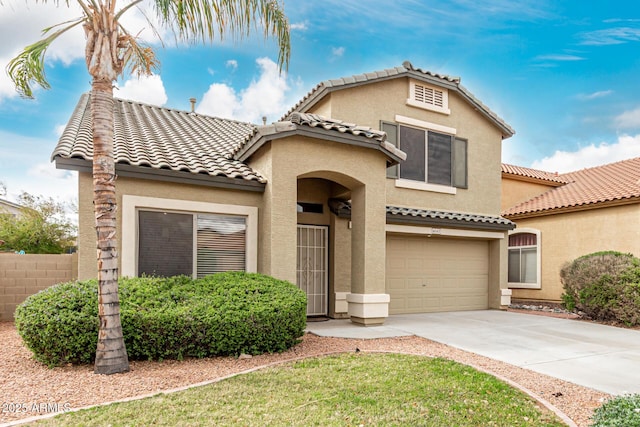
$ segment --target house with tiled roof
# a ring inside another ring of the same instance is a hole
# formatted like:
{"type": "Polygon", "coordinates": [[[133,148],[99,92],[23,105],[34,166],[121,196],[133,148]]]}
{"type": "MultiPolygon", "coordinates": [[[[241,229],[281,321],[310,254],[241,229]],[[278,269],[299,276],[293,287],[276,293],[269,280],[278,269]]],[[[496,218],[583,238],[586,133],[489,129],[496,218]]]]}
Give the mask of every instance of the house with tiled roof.
{"type": "Polygon", "coordinates": [[[24,208],[20,205],[9,201],[8,200],[0,199],[0,214],[7,214],[11,215],[16,216],[20,215],[21,211],[24,208]]]}
{"type": "MultiPolygon", "coordinates": [[[[200,276],[226,270],[256,271],[293,282],[308,294],[307,315],[346,318],[365,325],[381,324],[389,314],[498,308],[510,303],[507,282],[507,240],[514,223],[500,215],[501,142],[515,133],[511,127],[461,85],[461,79],[425,71],[407,62],[394,68],[322,82],[313,89],[277,123],[257,125],[115,99],[114,155],[116,160],[120,272],[122,276],[186,274],[200,276]]],[[[96,276],[91,168],[92,146],[88,95],[82,96],[51,157],[58,168],[79,170],[79,278],[96,276]]]]}
{"type": "Polygon", "coordinates": [[[563,291],[559,275],[562,265],[580,256],[599,251],[612,250],[640,255],[640,161],[640,157],[563,174],[552,173],[506,164],[502,164],[502,215],[516,223],[518,227],[510,232],[508,280],[515,299],[560,301],[563,291]]]}

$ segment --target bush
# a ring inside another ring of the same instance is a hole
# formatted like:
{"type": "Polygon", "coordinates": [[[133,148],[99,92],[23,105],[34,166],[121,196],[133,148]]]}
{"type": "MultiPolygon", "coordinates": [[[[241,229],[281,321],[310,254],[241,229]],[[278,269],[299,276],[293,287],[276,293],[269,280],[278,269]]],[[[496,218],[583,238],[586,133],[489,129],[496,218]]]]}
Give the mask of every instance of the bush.
{"type": "Polygon", "coordinates": [[[593,319],[606,321],[611,320],[618,321],[631,326],[640,325],[640,260],[632,255],[609,251],[595,253],[583,256],[564,266],[561,270],[560,275],[564,290],[562,297],[565,307],[570,310],[580,310],[593,319]]]}
{"type": "MultiPolygon", "coordinates": [[[[293,284],[262,275],[236,272],[217,274],[200,279],[181,276],[167,278],[149,277],[119,279],[122,328],[129,358],[155,360],[222,355],[255,354],[284,351],[297,343],[304,332],[306,324],[306,295],[293,284]]],[[[97,281],[91,280],[57,285],[29,297],[17,308],[15,317],[17,330],[37,360],[50,366],[72,363],[91,363],[95,356],[98,330],[97,281]]]]}
{"type": "Polygon", "coordinates": [[[605,402],[602,406],[598,408],[594,411],[594,415],[592,419],[593,422],[592,427],[640,427],[640,393],[633,395],[619,396],[605,402]]]}

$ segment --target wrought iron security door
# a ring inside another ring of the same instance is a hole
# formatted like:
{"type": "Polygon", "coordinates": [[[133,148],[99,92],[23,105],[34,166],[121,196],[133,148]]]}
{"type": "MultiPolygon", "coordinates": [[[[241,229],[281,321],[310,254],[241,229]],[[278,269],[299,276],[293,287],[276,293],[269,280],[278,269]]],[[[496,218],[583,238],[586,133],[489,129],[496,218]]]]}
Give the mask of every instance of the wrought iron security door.
{"type": "Polygon", "coordinates": [[[318,226],[298,225],[297,232],[297,286],[301,289],[306,292],[308,301],[307,308],[307,315],[312,316],[327,315],[328,293],[328,228],[325,226],[318,226]]]}

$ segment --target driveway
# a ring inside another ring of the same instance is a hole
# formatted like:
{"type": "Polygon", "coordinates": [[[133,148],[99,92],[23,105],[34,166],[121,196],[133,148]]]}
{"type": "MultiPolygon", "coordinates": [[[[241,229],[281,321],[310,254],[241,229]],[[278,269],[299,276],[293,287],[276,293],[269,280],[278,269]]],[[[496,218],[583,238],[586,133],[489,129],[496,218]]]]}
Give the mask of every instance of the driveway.
{"type": "Polygon", "coordinates": [[[640,331],[606,326],[587,322],[495,310],[399,315],[391,315],[382,327],[360,327],[347,320],[330,320],[326,322],[309,322],[306,330],[317,335],[350,338],[377,338],[415,335],[471,352],[612,394],[640,393],[640,331]]]}

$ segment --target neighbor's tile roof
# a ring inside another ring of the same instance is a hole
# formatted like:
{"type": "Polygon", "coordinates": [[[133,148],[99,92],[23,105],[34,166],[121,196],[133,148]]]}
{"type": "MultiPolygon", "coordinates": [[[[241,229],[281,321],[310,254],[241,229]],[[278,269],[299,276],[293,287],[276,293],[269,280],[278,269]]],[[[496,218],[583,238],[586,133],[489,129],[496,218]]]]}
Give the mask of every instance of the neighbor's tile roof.
{"type": "Polygon", "coordinates": [[[507,217],[532,216],[539,214],[551,213],[556,210],[572,208],[589,207],[600,204],[615,202],[636,200],[640,203],[640,157],[560,175],[560,177],[569,183],[550,190],[530,200],[503,211],[503,215],[507,217]]]}
{"type": "MultiPolygon", "coordinates": [[[[188,172],[194,174],[205,174],[265,183],[265,178],[240,161],[230,158],[233,152],[256,127],[252,124],[216,118],[183,111],[168,109],[115,98],[114,107],[114,158],[116,163],[159,169],[188,172]]],[[[89,94],[83,94],[52,155],[53,160],[57,157],[92,160],[93,152],[89,94]]]]}
{"type": "Polygon", "coordinates": [[[504,174],[513,175],[521,177],[531,178],[537,180],[545,181],[549,181],[555,184],[564,184],[570,181],[560,175],[556,172],[554,173],[518,166],[502,163],[502,173],[504,174]]]}
{"type": "Polygon", "coordinates": [[[437,73],[414,67],[409,61],[405,61],[401,66],[383,70],[323,81],[317,85],[283,117],[287,117],[294,111],[306,112],[308,108],[324,97],[325,93],[333,90],[356,86],[374,82],[403,77],[409,77],[445,86],[457,91],[483,114],[498,126],[506,136],[511,136],[516,133],[506,122],[484,104],[462,85],[460,78],[437,73]]]}

